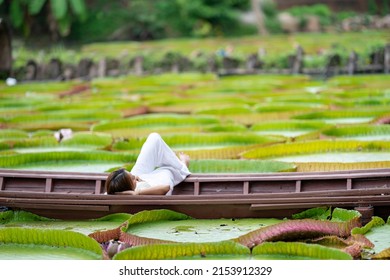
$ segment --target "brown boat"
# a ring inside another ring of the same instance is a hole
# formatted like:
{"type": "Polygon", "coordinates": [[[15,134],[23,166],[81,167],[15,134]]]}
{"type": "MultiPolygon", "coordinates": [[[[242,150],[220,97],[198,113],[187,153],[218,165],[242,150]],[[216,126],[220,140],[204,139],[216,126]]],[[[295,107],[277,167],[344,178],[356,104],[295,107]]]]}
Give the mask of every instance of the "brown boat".
{"type": "Polygon", "coordinates": [[[172,196],[148,196],[106,195],[103,187],[108,173],[44,172],[0,169],[0,205],[13,209],[22,209],[47,217],[63,219],[79,219],[96,218],[113,213],[123,212],[128,213],[135,213],[143,210],[160,209],[169,209],[190,215],[195,218],[235,218],[264,217],[283,218],[310,208],[323,206],[340,207],[350,209],[355,209],[361,212],[363,221],[370,219],[373,215],[382,217],[386,219],[390,214],[390,169],[376,169],[310,173],[292,172],[285,173],[233,174],[193,174],[175,188],[172,196]]]}

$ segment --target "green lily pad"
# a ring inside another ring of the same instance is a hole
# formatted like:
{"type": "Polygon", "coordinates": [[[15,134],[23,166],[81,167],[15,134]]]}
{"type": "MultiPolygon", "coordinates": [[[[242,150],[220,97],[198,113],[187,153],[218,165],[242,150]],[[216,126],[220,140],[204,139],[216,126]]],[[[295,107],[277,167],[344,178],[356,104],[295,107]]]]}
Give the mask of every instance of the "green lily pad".
{"type": "Polygon", "coordinates": [[[124,250],[116,254],[113,258],[113,260],[145,260],[168,259],[210,259],[208,258],[222,259],[220,257],[236,259],[248,259],[250,256],[250,252],[248,248],[237,243],[229,241],[223,241],[225,242],[197,243],[165,244],[159,244],[140,246],[135,247],[124,250]]]}
{"type": "Polygon", "coordinates": [[[331,260],[329,259],[338,260],[352,260],[352,257],[348,254],[340,250],[319,245],[315,244],[308,244],[297,242],[267,242],[257,246],[252,249],[253,258],[258,259],[288,260],[292,259],[301,260],[315,260],[323,259],[331,260]]]}
{"type": "Polygon", "coordinates": [[[182,242],[216,242],[235,238],[259,228],[274,224],[281,222],[281,220],[275,219],[255,219],[199,219],[170,221],[158,221],[150,223],[142,223],[130,226],[127,230],[128,233],[139,236],[150,238],[156,238],[169,241],[182,242]]]}
{"type": "Polygon", "coordinates": [[[378,253],[386,249],[390,248],[390,224],[384,224],[384,225],[371,228],[371,230],[364,235],[374,244],[374,250],[377,254],[378,253]]]}
{"type": "Polygon", "coordinates": [[[39,229],[64,230],[76,232],[86,235],[99,231],[104,231],[114,229],[130,218],[131,214],[121,213],[109,215],[98,219],[84,220],[56,220],[43,217],[24,211],[7,211],[5,212],[0,212],[0,228],[8,228],[12,227],[32,229],[32,228],[39,229]]]}
{"type": "Polygon", "coordinates": [[[60,230],[34,229],[20,228],[0,228],[0,259],[59,259],[57,260],[71,259],[75,260],[82,259],[97,260],[103,258],[102,250],[99,244],[94,240],[80,233],[70,231],[60,230]]]}

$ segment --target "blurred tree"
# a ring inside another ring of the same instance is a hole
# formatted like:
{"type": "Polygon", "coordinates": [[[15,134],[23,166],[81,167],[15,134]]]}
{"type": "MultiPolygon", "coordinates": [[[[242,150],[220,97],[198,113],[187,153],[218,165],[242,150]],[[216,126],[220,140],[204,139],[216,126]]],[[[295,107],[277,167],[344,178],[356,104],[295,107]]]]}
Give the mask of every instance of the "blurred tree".
{"type": "Polygon", "coordinates": [[[205,37],[209,36],[228,35],[236,28],[240,26],[239,19],[239,10],[247,10],[249,6],[249,0],[193,0],[189,1],[183,0],[158,0],[155,6],[159,16],[166,24],[166,31],[168,35],[175,36],[205,37]]]}
{"type": "Polygon", "coordinates": [[[378,12],[378,8],[377,4],[375,0],[368,0],[368,13],[372,15],[376,15],[378,12]]]}
{"type": "Polygon", "coordinates": [[[251,0],[251,6],[256,18],[256,23],[259,35],[267,35],[268,33],[267,29],[265,25],[265,17],[262,8],[262,4],[263,0],[251,0]]]}
{"type": "Polygon", "coordinates": [[[25,37],[30,36],[33,23],[42,19],[45,18],[47,26],[53,40],[57,40],[61,37],[66,37],[70,33],[72,21],[76,18],[82,20],[86,18],[87,12],[84,0],[0,0],[0,6],[4,5],[9,13],[10,20],[14,28],[22,31],[25,37]]]}
{"type": "MultiPolygon", "coordinates": [[[[140,41],[176,37],[204,37],[220,35],[227,36],[241,34],[250,30],[244,30],[240,23],[240,11],[250,9],[249,0],[133,0],[110,1],[96,0],[88,0],[89,13],[86,21],[81,23],[76,23],[71,35],[71,39],[91,42],[91,41],[114,40],[136,40],[140,41]]],[[[253,33],[251,28],[250,32],[253,33]]]]}
{"type": "Polygon", "coordinates": [[[390,1],[388,0],[383,0],[382,3],[382,15],[385,16],[389,14],[390,12],[390,1]]]}

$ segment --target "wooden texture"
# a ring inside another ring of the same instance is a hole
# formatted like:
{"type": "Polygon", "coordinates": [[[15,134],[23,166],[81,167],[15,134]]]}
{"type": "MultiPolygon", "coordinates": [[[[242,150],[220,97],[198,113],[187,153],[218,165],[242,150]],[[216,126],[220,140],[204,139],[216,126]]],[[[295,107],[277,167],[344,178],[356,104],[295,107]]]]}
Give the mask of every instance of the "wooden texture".
{"type": "Polygon", "coordinates": [[[373,207],[373,215],[379,214],[383,216],[390,215],[390,169],[380,169],[330,172],[301,173],[295,172],[286,173],[248,174],[193,174],[175,188],[172,196],[155,196],[105,195],[104,184],[108,173],[46,172],[11,170],[0,169],[0,206],[26,210],[49,217],[66,219],[85,218],[96,218],[105,215],[118,212],[136,213],[143,210],[160,209],[169,209],[187,214],[196,218],[220,218],[269,217],[282,218],[306,209],[322,206],[363,209],[369,207],[373,207]]]}

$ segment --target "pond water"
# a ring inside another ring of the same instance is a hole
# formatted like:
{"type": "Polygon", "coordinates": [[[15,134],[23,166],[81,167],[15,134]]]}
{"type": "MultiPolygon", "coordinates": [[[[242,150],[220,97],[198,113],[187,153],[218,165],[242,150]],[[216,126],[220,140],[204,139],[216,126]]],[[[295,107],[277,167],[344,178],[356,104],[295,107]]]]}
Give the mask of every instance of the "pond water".
{"type": "Polygon", "coordinates": [[[360,162],[371,162],[386,161],[390,161],[390,152],[352,152],[346,153],[348,152],[341,152],[337,153],[324,153],[304,155],[298,155],[282,157],[274,158],[274,160],[288,162],[343,162],[347,163],[360,162]]]}

